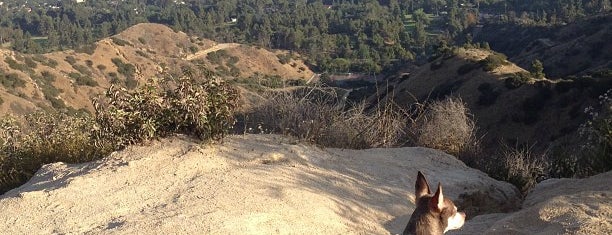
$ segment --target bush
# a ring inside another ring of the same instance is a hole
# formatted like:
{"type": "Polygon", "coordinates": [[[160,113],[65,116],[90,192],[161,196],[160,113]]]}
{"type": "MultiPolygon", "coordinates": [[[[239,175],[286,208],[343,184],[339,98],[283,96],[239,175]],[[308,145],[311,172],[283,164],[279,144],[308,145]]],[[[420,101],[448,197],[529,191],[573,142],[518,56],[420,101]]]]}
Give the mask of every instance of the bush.
{"type": "Polygon", "coordinates": [[[278,133],[292,136],[324,146],[331,147],[360,149],[365,148],[398,146],[402,144],[408,117],[396,106],[391,101],[386,105],[382,105],[368,112],[364,103],[345,109],[335,93],[317,88],[309,88],[309,91],[301,93],[293,93],[283,92],[267,94],[266,101],[254,109],[253,113],[247,115],[251,122],[244,124],[246,131],[253,130],[264,132],[278,133]]]}
{"type": "Polygon", "coordinates": [[[117,143],[121,146],[136,143],[155,138],[167,136],[173,133],[182,133],[197,137],[203,140],[222,138],[233,124],[233,112],[236,106],[237,94],[235,90],[223,82],[201,73],[186,72],[178,78],[163,79],[159,85],[162,89],[156,89],[154,82],[150,82],[144,86],[134,91],[112,87],[107,92],[105,98],[99,99],[94,102],[94,106],[96,113],[96,118],[104,135],[111,136],[117,139],[117,143]]]}
{"type": "Polygon", "coordinates": [[[548,168],[544,161],[546,155],[538,155],[533,152],[532,147],[526,146],[522,146],[510,147],[503,144],[501,152],[501,169],[496,173],[500,174],[497,178],[509,182],[518,187],[521,192],[525,194],[537,184],[539,178],[546,175],[548,168]]]}
{"type": "Polygon", "coordinates": [[[528,73],[522,72],[517,72],[519,73],[515,73],[508,77],[504,79],[504,83],[506,88],[511,89],[515,89],[523,85],[523,84],[527,84],[531,79],[530,75],[528,73]]]}
{"type": "Polygon", "coordinates": [[[578,165],[580,170],[579,174],[583,176],[596,174],[612,170],[612,88],[599,97],[599,102],[597,107],[589,107],[584,111],[589,115],[589,119],[580,127],[579,132],[580,136],[583,140],[582,149],[581,150],[582,155],[578,165]]]}
{"type": "Polygon", "coordinates": [[[26,57],[25,59],[25,63],[28,67],[33,69],[37,67],[37,63],[31,58],[30,57],[26,57]]]}
{"type": "Polygon", "coordinates": [[[87,116],[70,116],[63,114],[39,112],[25,116],[25,122],[21,125],[13,117],[5,117],[0,120],[0,193],[3,193],[26,182],[42,165],[55,162],[78,163],[100,158],[107,155],[114,150],[106,141],[97,138],[94,120],[87,116]]]}
{"type": "Polygon", "coordinates": [[[21,64],[18,62],[9,57],[6,57],[5,60],[6,64],[7,63],[11,69],[18,70],[23,72],[30,73],[33,71],[31,68],[29,68],[23,64],[21,64]]]}
{"type": "Polygon", "coordinates": [[[76,63],[77,61],[75,57],[71,56],[66,56],[65,59],[65,61],[69,63],[71,65],[77,64],[76,63]]]}
{"type": "Polygon", "coordinates": [[[145,58],[149,58],[150,60],[150,56],[144,52],[142,51],[138,51],[140,50],[136,51],[136,54],[140,56],[145,58]]]}
{"type": "Polygon", "coordinates": [[[112,58],[111,60],[117,67],[117,71],[119,74],[123,74],[125,76],[129,78],[134,78],[134,76],[136,72],[135,66],[129,63],[124,63],[121,59],[117,58],[112,58]]]}
{"type": "Polygon", "coordinates": [[[506,62],[507,57],[504,55],[500,53],[494,53],[481,60],[480,62],[484,67],[485,72],[486,71],[492,71],[500,66],[508,64],[507,60],[506,62]]]}
{"type": "Polygon", "coordinates": [[[285,64],[289,63],[291,59],[291,55],[289,54],[278,54],[277,57],[278,58],[280,63],[284,65],[285,64]]]}
{"type": "Polygon", "coordinates": [[[414,138],[417,145],[442,150],[450,154],[458,154],[466,147],[476,140],[476,126],[464,103],[460,99],[452,98],[446,98],[446,99],[429,104],[423,116],[413,124],[414,128],[414,138]]]}
{"type": "Polygon", "coordinates": [[[145,44],[146,44],[146,40],[142,37],[139,37],[138,40],[140,43],[145,44]]]}
{"type": "Polygon", "coordinates": [[[85,75],[92,76],[92,72],[85,66],[79,64],[75,64],[71,66],[80,73],[85,75]]]}
{"type": "Polygon", "coordinates": [[[480,95],[478,101],[478,105],[487,106],[493,105],[500,94],[500,92],[493,88],[491,84],[485,82],[478,86],[478,89],[481,94],[480,95]]]}
{"type": "Polygon", "coordinates": [[[94,43],[86,45],[84,45],[80,46],[75,49],[75,52],[80,53],[84,53],[89,55],[93,55],[97,47],[98,46],[94,43]]]}
{"type": "Polygon", "coordinates": [[[82,75],[79,73],[71,72],[69,75],[69,77],[73,79],[75,81],[76,85],[85,86],[92,86],[90,87],[98,86],[98,83],[91,77],[86,75],[82,75]]]}
{"type": "Polygon", "coordinates": [[[106,68],[106,66],[102,64],[100,64],[96,66],[100,71],[104,71],[106,68]]]}
{"type": "Polygon", "coordinates": [[[125,40],[115,37],[111,37],[112,42],[117,45],[120,46],[127,46],[125,45],[134,46],[131,43],[125,40]]]}
{"type": "Polygon", "coordinates": [[[20,87],[25,87],[26,81],[20,78],[18,74],[15,73],[5,74],[0,71],[0,84],[6,88],[10,89],[14,89],[20,87]]]}

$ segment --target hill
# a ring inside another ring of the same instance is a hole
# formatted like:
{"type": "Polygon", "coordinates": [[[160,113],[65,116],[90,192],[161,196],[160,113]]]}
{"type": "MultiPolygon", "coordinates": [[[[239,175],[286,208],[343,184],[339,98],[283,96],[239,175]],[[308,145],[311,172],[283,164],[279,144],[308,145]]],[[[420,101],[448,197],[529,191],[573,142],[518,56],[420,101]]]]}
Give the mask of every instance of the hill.
{"type": "Polygon", "coordinates": [[[159,24],[143,23],[134,26],[117,35],[104,39],[78,51],[71,50],[42,54],[23,54],[7,50],[0,50],[0,76],[3,80],[0,90],[0,111],[7,113],[23,114],[42,108],[85,110],[92,111],[91,98],[104,92],[109,86],[114,85],[132,88],[146,82],[148,78],[157,77],[170,72],[180,70],[183,65],[201,65],[214,72],[219,76],[228,79],[238,78],[249,79],[254,76],[278,76],[282,79],[310,79],[314,73],[299,59],[299,55],[283,51],[272,51],[234,43],[232,47],[220,48],[220,44],[210,40],[190,36],[181,32],[176,32],[168,27],[159,24]],[[209,56],[211,52],[216,52],[216,57],[209,56]],[[278,58],[285,58],[283,62],[278,58]]]}
{"type": "Polygon", "coordinates": [[[480,42],[488,42],[492,49],[507,54],[511,61],[525,68],[529,68],[533,60],[537,59],[543,62],[546,74],[551,78],[556,79],[574,75],[584,75],[599,71],[612,69],[612,44],[608,43],[612,35],[612,12],[589,17],[566,25],[552,26],[527,26],[511,24],[485,24],[480,31],[476,33],[474,40],[480,42]]]}
{"type": "Polygon", "coordinates": [[[493,180],[481,172],[467,167],[454,157],[435,150],[420,148],[373,149],[365,150],[322,149],[301,144],[291,139],[274,135],[247,135],[243,136],[230,136],[223,144],[203,146],[181,138],[166,139],[147,147],[131,147],[98,161],[79,164],[54,163],[45,166],[26,184],[0,196],[0,227],[5,228],[0,233],[14,234],[25,233],[78,233],[111,234],[146,233],[265,234],[397,234],[403,230],[414,208],[414,183],[417,170],[423,170],[432,182],[442,182],[445,195],[455,200],[460,208],[468,208],[468,218],[478,214],[497,212],[509,213],[478,216],[466,222],[466,231],[526,231],[545,231],[551,233],[605,233],[611,229],[608,216],[611,210],[607,202],[612,188],[603,182],[610,179],[610,173],[599,175],[587,180],[564,180],[548,181],[539,185],[524,204],[524,210],[512,213],[507,210],[517,205],[519,197],[516,188],[506,183],[493,180]],[[552,206],[571,200],[571,210],[552,206]],[[579,218],[579,225],[569,222],[564,218],[579,218]],[[529,217],[528,227],[522,222],[529,217]],[[578,191],[589,191],[585,195],[578,191]]]}
{"type": "Polygon", "coordinates": [[[594,78],[571,80],[562,80],[536,79],[526,70],[504,59],[504,57],[491,51],[480,49],[467,49],[459,48],[455,52],[439,58],[412,71],[408,74],[401,74],[394,77],[386,96],[403,105],[419,100],[438,99],[449,95],[461,97],[474,116],[486,146],[499,146],[500,141],[507,141],[513,146],[515,142],[524,143],[547,143],[575,133],[579,125],[585,121],[586,116],[583,111],[611,86],[610,79],[594,78]]]}

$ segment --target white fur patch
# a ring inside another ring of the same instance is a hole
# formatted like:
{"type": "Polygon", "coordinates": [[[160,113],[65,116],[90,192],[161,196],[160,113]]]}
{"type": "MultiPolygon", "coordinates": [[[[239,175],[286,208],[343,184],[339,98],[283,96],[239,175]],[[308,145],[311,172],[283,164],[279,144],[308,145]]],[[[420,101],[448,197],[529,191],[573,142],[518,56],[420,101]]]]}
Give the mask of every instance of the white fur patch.
{"type": "MultiPolygon", "coordinates": [[[[448,225],[444,232],[446,232],[450,230],[458,229],[463,226],[463,225],[465,221],[465,214],[458,212],[456,212],[454,215],[448,218],[448,225]]],[[[455,211],[457,211],[457,209],[455,205],[455,211]]]]}

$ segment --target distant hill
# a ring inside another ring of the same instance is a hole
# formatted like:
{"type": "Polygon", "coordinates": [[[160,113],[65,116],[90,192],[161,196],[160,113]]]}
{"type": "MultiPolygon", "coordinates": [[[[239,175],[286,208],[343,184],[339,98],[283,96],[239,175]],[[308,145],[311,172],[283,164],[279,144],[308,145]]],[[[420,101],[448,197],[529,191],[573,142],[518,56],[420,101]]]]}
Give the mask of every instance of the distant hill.
{"type": "Polygon", "coordinates": [[[215,72],[221,77],[234,78],[248,78],[252,76],[278,76],[282,79],[310,79],[314,74],[297,55],[284,51],[271,51],[241,44],[219,44],[213,41],[188,35],[159,24],[143,23],[134,26],[115,36],[103,39],[91,46],[78,51],[68,50],[39,55],[23,54],[0,48],[0,77],[3,81],[0,87],[0,112],[7,113],[24,114],[40,108],[64,109],[68,107],[75,109],[92,110],[90,98],[105,91],[112,84],[132,88],[152,77],[158,76],[166,72],[179,70],[184,64],[199,64],[215,72]]]}
{"type": "Polygon", "coordinates": [[[597,71],[612,69],[612,43],[608,43],[612,37],[612,13],[587,18],[568,25],[550,27],[536,26],[531,27],[507,24],[486,24],[476,35],[474,40],[478,42],[488,42],[492,49],[504,53],[515,63],[524,68],[528,68],[533,60],[538,59],[543,62],[546,74],[552,79],[576,75],[582,75],[597,71]]]}
{"type": "Polygon", "coordinates": [[[440,58],[411,71],[392,78],[389,91],[383,95],[404,106],[416,100],[422,101],[441,98],[449,95],[461,97],[471,111],[484,138],[483,140],[487,146],[499,146],[500,139],[511,142],[517,141],[524,143],[539,143],[544,147],[549,142],[570,134],[574,134],[580,124],[584,122],[586,116],[582,111],[601,94],[612,87],[609,79],[583,78],[585,79],[552,81],[547,79],[536,79],[524,69],[510,62],[506,61],[491,71],[486,71],[484,59],[495,54],[494,52],[480,49],[467,49],[459,48],[451,55],[440,58]]]}

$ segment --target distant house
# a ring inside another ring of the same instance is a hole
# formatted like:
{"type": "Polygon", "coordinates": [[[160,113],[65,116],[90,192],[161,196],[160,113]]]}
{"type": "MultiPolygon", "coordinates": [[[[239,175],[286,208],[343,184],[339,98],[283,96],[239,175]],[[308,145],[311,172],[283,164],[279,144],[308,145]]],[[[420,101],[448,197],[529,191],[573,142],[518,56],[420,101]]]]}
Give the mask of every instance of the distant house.
{"type": "Polygon", "coordinates": [[[81,3],[86,1],[84,0],[74,0],[77,2],[75,3],[81,3]]]}

